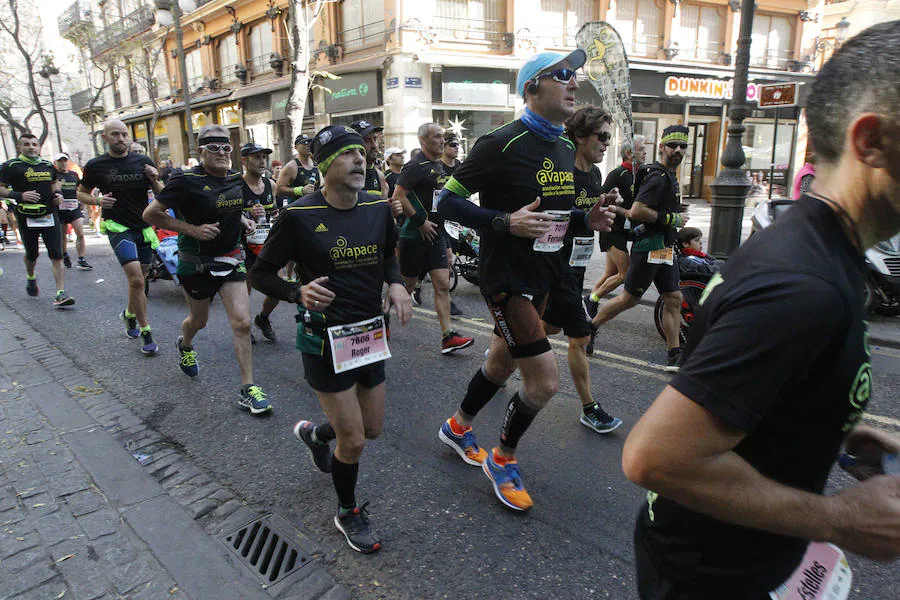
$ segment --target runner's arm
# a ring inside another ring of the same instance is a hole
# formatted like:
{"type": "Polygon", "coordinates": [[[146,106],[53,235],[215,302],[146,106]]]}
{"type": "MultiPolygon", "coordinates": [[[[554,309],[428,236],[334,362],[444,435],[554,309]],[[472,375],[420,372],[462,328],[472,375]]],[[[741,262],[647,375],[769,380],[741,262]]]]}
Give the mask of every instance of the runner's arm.
{"type": "Polygon", "coordinates": [[[144,210],[142,216],[145,221],[159,228],[168,230],[187,235],[191,237],[198,238],[198,227],[180,219],[175,218],[169,215],[167,211],[169,207],[155,199],[144,210]]]}
{"type": "Polygon", "coordinates": [[[445,185],[439,196],[439,205],[438,214],[443,219],[453,221],[474,229],[486,229],[491,228],[493,218],[506,214],[501,211],[481,207],[471,202],[466,198],[452,191],[445,185]]]}
{"type": "Polygon", "coordinates": [[[381,197],[387,199],[389,198],[388,191],[389,193],[389,187],[386,181],[386,179],[382,172],[378,169],[376,169],[376,174],[378,178],[381,188],[381,197]]]}
{"type": "Polygon", "coordinates": [[[301,298],[301,285],[297,282],[289,282],[281,278],[278,273],[283,266],[271,263],[260,257],[257,257],[250,276],[252,286],[259,291],[269,297],[293,303],[299,303],[301,298]]]}
{"type": "Polygon", "coordinates": [[[414,193],[411,198],[406,188],[396,183],[392,200],[399,200],[403,208],[403,212],[415,225],[419,226],[427,220],[427,213],[414,193]]]}
{"type": "Polygon", "coordinates": [[[276,184],[275,192],[277,196],[284,196],[290,198],[295,198],[294,189],[290,186],[297,174],[297,169],[295,161],[291,160],[285,165],[283,167],[276,184]]]}
{"type": "Polygon", "coordinates": [[[22,200],[22,196],[21,192],[16,192],[9,188],[3,185],[0,185],[0,198],[10,199],[14,204],[22,200]]]}
{"type": "Polygon", "coordinates": [[[100,205],[99,197],[96,197],[91,194],[92,189],[87,188],[84,184],[79,184],[76,193],[78,200],[84,204],[89,205],[100,205]]]}

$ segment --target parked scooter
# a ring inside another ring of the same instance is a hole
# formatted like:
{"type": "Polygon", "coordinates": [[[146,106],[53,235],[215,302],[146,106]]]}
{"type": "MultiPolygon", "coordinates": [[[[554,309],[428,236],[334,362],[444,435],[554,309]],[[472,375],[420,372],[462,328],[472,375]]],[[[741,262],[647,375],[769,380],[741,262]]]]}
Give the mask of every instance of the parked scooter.
{"type": "MultiPolygon", "coordinates": [[[[866,311],[888,316],[900,315],[900,233],[892,238],[878,243],[865,251],[867,274],[863,298],[866,311]]],[[[753,212],[751,235],[769,226],[789,209],[794,201],[781,198],[758,204],[753,212]]]]}

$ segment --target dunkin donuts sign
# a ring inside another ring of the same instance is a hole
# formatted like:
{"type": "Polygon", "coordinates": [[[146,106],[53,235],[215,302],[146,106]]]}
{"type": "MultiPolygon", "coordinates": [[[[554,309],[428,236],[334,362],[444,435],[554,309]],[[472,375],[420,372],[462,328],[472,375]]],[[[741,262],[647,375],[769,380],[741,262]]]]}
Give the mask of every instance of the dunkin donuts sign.
{"type": "MultiPolygon", "coordinates": [[[[733,95],[733,80],[726,80],[702,78],[669,76],[665,81],[665,96],[673,96],[719,100],[730,100],[733,95]]],[[[747,90],[747,102],[754,102],[758,101],[759,86],[754,83],[748,83],[747,90]]]]}

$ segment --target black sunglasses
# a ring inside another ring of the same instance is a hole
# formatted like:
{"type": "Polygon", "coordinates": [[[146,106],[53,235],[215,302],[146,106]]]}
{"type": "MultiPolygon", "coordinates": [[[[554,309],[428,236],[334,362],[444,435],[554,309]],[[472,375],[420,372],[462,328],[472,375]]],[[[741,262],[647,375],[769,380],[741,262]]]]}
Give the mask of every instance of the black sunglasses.
{"type": "Polygon", "coordinates": [[[667,148],[674,149],[680,149],[684,150],[688,147],[687,143],[671,142],[665,144],[667,148]]]}
{"type": "Polygon", "coordinates": [[[556,82],[567,84],[575,77],[576,73],[575,69],[565,68],[561,68],[550,72],[539,75],[535,78],[536,81],[543,78],[552,77],[556,82]]]}
{"type": "Polygon", "coordinates": [[[221,152],[225,154],[228,154],[232,152],[233,148],[230,144],[224,144],[209,143],[200,147],[211,153],[217,153],[221,152]]]}
{"type": "Polygon", "coordinates": [[[596,132],[595,134],[600,142],[603,143],[607,143],[611,140],[611,136],[612,137],[610,132],[596,132]]]}
{"type": "Polygon", "coordinates": [[[450,147],[451,147],[455,148],[459,146],[459,143],[457,142],[448,142],[446,145],[450,147]]]}

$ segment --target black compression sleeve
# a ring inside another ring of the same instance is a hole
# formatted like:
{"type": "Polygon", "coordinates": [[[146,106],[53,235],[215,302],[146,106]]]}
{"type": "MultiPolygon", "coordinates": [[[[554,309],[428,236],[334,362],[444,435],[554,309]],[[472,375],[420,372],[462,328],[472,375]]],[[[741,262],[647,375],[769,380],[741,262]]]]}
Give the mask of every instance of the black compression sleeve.
{"type": "Polygon", "coordinates": [[[493,218],[503,213],[492,209],[483,208],[452,192],[445,187],[440,194],[438,214],[443,219],[457,222],[468,227],[476,229],[490,229],[493,218]]]}
{"type": "Polygon", "coordinates": [[[403,280],[398,260],[396,256],[390,256],[385,263],[385,282],[389,284],[399,284],[403,285],[403,280]]]}
{"type": "Polygon", "coordinates": [[[253,287],[267,296],[292,303],[298,303],[300,300],[300,284],[285,281],[277,275],[280,267],[257,257],[256,261],[250,275],[253,287]]]}

